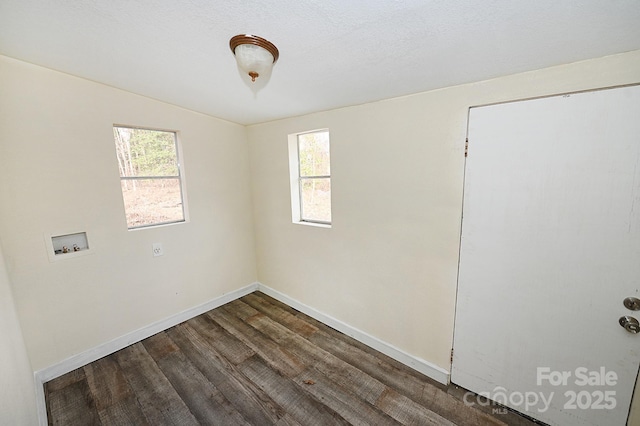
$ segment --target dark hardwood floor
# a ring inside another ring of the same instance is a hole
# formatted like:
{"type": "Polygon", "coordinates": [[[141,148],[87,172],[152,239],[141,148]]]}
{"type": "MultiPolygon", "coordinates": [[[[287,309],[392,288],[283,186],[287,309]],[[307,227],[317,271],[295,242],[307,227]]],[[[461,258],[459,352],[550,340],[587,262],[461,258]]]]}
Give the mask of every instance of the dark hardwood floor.
{"type": "Polygon", "coordinates": [[[199,316],[46,383],[45,388],[49,425],[327,425],[338,424],[381,425],[534,425],[530,421],[511,412],[491,406],[468,407],[463,401],[464,390],[439,384],[390,358],[261,293],[256,292],[199,316]]]}

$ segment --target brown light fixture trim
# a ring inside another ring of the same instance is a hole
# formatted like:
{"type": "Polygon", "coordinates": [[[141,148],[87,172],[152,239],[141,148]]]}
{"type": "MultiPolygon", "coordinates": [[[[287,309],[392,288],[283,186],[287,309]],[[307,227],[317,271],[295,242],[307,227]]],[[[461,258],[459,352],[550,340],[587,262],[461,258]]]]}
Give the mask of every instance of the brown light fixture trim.
{"type": "Polygon", "coordinates": [[[279,52],[275,45],[263,38],[254,35],[246,34],[240,34],[231,38],[229,43],[232,52],[236,58],[239,68],[251,77],[251,81],[255,82],[256,78],[260,76],[260,73],[269,72],[279,57],[279,52]],[[244,47],[238,50],[239,45],[244,47]]]}
{"type": "Polygon", "coordinates": [[[273,62],[274,63],[278,60],[279,52],[275,45],[265,39],[261,37],[248,34],[241,35],[236,35],[230,39],[230,47],[235,56],[235,49],[238,45],[245,44],[249,44],[256,45],[265,49],[271,53],[274,59],[273,62]]]}

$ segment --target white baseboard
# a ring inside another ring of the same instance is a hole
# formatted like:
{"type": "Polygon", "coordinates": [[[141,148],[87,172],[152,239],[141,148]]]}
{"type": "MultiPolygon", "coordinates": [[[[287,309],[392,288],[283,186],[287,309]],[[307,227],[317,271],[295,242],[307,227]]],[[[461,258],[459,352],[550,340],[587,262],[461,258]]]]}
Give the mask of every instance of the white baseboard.
{"type": "Polygon", "coordinates": [[[447,385],[450,381],[450,372],[430,362],[409,354],[396,347],[373,336],[319,311],[269,287],[259,282],[257,290],[262,292],[288,305],[339,331],[384,354],[400,362],[440,383],[447,385]]]}
{"type": "Polygon", "coordinates": [[[44,383],[97,360],[201,314],[237,299],[258,290],[292,307],[386,355],[443,384],[449,384],[449,371],[420,358],[413,356],[390,344],[381,340],[285,295],[263,284],[257,282],[234,291],[139,329],[83,352],[70,357],[58,363],[35,372],[34,377],[36,388],[36,402],[40,426],[47,426],[46,404],[44,390],[44,383]]]}
{"type": "Polygon", "coordinates": [[[36,401],[40,426],[47,426],[46,405],[44,391],[44,383],[90,363],[149,337],[201,314],[256,291],[259,283],[254,283],[219,297],[166,318],[78,354],[72,356],[58,363],[35,372],[34,376],[36,387],[36,401]]]}

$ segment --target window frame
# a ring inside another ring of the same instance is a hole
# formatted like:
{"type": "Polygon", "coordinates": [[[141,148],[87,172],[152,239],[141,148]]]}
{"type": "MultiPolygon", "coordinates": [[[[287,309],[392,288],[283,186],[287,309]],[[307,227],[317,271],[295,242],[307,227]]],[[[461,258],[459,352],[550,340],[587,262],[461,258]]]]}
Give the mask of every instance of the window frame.
{"type": "Polygon", "coordinates": [[[327,175],[317,175],[302,176],[301,172],[300,151],[300,136],[315,133],[327,133],[329,137],[329,162],[331,158],[330,135],[328,127],[314,130],[296,133],[288,135],[291,194],[292,222],[296,224],[301,224],[329,228],[332,226],[332,221],[327,221],[304,218],[303,189],[303,182],[318,179],[327,179],[331,184],[331,174],[327,175]]]}
{"type": "Polygon", "coordinates": [[[181,161],[182,155],[181,145],[179,141],[179,132],[175,130],[171,130],[137,126],[124,125],[120,124],[113,124],[113,131],[119,128],[157,132],[169,133],[173,134],[173,145],[175,154],[177,175],[155,175],[133,176],[121,176],[119,171],[121,187],[121,194],[123,198],[125,217],[127,224],[127,230],[132,231],[154,227],[158,227],[189,222],[188,218],[186,200],[186,190],[184,180],[183,166],[181,161]],[[122,181],[162,180],[160,179],[177,179],[180,190],[180,199],[181,203],[182,219],[166,221],[134,226],[130,227],[127,220],[126,202],[122,190],[122,181]]]}

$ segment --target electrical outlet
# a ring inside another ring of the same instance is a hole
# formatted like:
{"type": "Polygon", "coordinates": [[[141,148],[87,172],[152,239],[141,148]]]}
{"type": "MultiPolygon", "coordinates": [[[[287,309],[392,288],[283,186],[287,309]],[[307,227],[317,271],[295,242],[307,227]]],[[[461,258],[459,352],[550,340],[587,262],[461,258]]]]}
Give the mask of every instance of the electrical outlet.
{"type": "Polygon", "coordinates": [[[160,243],[153,243],[152,248],[153,246],[153,255],[154,257],[161,256],[164,254],[162,244],[160,243]]]}

